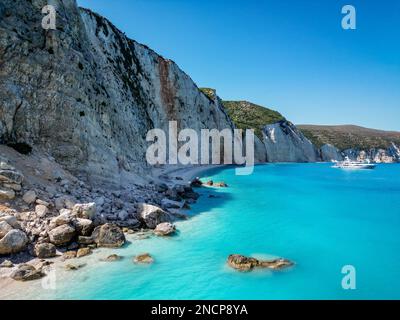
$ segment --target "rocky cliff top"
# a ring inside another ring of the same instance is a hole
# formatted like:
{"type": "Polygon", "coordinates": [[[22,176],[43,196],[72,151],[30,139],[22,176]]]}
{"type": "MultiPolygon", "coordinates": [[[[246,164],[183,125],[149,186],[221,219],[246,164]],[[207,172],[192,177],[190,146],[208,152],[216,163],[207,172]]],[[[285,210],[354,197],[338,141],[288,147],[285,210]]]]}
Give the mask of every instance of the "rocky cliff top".
{"type": "Polygon", "coordinates": [[[263,107],[247,101],[222,101],[223,105],[227,111],[227,112],[237,127],[241,129],[254,129],[257,136],[262,140],[262,131],[264,126],[270,124],[276,123],[285,119],[279,112],[263,107]]]}
{"type": "Polygon", "coordinates": [[[322,126],[324,125],[298,125],[297,127],[317,146],[319,147],[325,144],[330,144],[335,146],[342,151],[348,149],[353,149],[368,150],[374,148],[386,149],[391,147],[392,143],[399,145],[400,143],[400,132],[378,130],[352,125],[322,126]]]}

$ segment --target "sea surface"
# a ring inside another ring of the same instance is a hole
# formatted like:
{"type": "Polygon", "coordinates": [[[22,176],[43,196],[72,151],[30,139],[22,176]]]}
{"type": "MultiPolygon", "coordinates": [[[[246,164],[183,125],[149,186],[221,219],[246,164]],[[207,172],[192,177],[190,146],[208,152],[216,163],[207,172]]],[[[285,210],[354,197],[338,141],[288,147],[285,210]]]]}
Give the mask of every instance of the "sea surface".
{"type": "Polygon", "coordinates": [[[198,190],[202,195],[190,212],[192,219],[177,223],[179,234],[170,238],[153,237],[143,240],[133,240],[122,249],[99,251],[86,259],[87,265],[79,271],[61,272],[57,274],[56,289],[36,290],[33,298],[64,299],[400,299],[400,164],[381,164],[374,170],[347,170],[331,168],[331,164],[267,164],[256,167],[254,174],[247,176],[236,176],[234,168],[210,171],[205,174],[204,180],[225,181],[229,188],[202,188],[198,190]],[[226,264],[227,256],[234,253],[264,258],[282,257],[295,261],[295,266],[282,271],[256,270],[244,273],[231,270],[226,264]],[[353,266],[355,271],[355,289],[345,290],[342,286],[342,268],[347,265],[353,266]],[[146,252],[151,253],[155,259],[154,265],[142,266],[132,264],[132,256],[146,252]],[[100,262],[99,258],[113,252],[125,257],[119,262],[100,262]]]}

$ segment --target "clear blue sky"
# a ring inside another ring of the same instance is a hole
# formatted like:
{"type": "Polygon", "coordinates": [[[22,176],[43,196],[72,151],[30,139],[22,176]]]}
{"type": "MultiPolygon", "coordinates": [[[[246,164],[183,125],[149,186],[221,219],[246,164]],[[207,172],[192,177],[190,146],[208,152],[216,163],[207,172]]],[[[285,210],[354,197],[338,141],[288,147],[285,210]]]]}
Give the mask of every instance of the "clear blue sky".
{"type": "Polygon", "coordinates": [[[175,61],[200,86],[213,87],[224,100],[247,100],[279,111],[295,124],[355,124],[375,128],[400,131],[400,1],[394,0],[224,0],[78,0],[79,4],[105,16],[130,37],[149,46],[162,55],[175,61]],[[341,7],[346,4],[353,4],[357,11],[357,30],[342,30],[341,25],[341,7]]]}

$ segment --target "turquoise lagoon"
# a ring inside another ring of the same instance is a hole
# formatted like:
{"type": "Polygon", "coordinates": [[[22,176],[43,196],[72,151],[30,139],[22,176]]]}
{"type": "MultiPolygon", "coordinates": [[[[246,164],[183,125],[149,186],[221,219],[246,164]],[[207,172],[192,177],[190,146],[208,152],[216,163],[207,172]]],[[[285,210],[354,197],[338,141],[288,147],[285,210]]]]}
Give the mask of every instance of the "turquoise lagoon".
{"type": "Polygon", "coordinates": [[[80,271],[70,272],[65,280],[57,282],[57,291],[35,292],[35,298],[74,299],[400,299],[400,165],[380,165],[374,170],[349,171],[331,168],[330,164],[269,164],[256,166],[254,174],[247,176],[236,176],[234,168],[208,171],[203,178],[227,182],[230,187],[225,189],[209,188],[200,189],[202,196],[190,213],[193,217],[189,220],[177,223],[179,235],[167,239],[154,237],[144,240],[132,240],[125,248],[109,251],[126,257],[121,261],[112,263],[100,262],[97,255],[80,271]],[[226,267],[226,257],[233,252],[258,257],[285,257],[297,263],[293,268],[278,272],[259,270],[247,273],[236,272],[226,267]],[[356,290],[344,290],[341,285],[343,275],[341,271],[344,265],[353,265],[356,270],[356,290]],[[148,251],[155,257],[155,264],[148,266],[139,266],[132,263],[131,256],[148,251]],[[211,193],[218,198],[208,198],[211,193]]]}

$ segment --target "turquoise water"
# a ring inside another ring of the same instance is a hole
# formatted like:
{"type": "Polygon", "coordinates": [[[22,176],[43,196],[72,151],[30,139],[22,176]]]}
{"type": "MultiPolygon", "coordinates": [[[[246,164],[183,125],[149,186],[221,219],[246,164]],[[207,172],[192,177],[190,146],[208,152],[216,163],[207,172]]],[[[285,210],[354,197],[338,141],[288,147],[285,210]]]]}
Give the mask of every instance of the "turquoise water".
{"type": "Polygon", "coordinates": [[[169,239],[155,238],[132,241],[127,247],[112,251],[126,257],[123,261],[112,263],[91,263],[80,271],[70,274],[69,281],[58,286],[51,298],[78,299],[400,299],[400,165],[380,165],[374,170],[347,171],[331,168],[329,164],[269,164],[256,167],[255,174],[248,176],[235,176],[233,168],[207,173],[215,181],[226,181],[230,187],[226,189],[201,188],[202,196],[191,212],[193,219],[178,223],[179,235],[169,239]],[[234,253],[263,257],[278,256],[288,258],[296,263],[295,267],[279,272],[260,270],[249,273],[240,273],[229,269],[225,263],[228,255],[234,253]],[[353,265],[356,269],[356,290],[343,290],[341,284],[343,275],[340,271],[344,265],[353,265]],[[138,266],[131,263],[131,256],[147,251],[155,257],[156,262],[150,266],[138,266]],[[220,198],[208,198],[210,193],[215,194],[220,198]]]}

